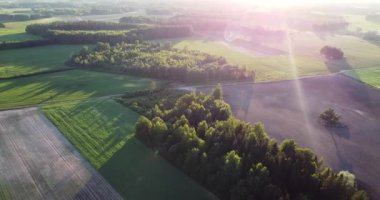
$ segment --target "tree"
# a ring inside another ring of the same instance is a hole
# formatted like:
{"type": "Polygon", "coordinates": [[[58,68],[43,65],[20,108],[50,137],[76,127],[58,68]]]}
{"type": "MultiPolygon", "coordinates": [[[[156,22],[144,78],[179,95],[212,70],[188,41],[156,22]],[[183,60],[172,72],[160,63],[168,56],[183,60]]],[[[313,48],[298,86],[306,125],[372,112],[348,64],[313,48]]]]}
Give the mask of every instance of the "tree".
{"type": "Polygon", "coordinates": [[[140,117],[136,123],[135,127],[136,133],[136,137],[143,141],[148,143],[150,145],[151,143],[149,139],[151,132],[152,126],[152,122],[147,118],[143,116],[141,117],[140,117]]]}
{"type": "Polygon", "coordinates": [[[328,109],[321,113],[319,117],[326,126],[336,126],[340,124],[340,122],[341,116],[335,112],[335,110],[331,108],[328,108],[328,109]]]}
{"type": "Polygon", "coordinates": [[[320,51],[320,53],[324,56],[325,56],[326,59],[334,59],[332,60],[342,59],[344,55],[343,51],[341,49],[334,47],[328,46],[324,46],[320,51]]]}
{"type": "Polygon", "coordinates": [[[213,99],[218,99],[222,100],[223,98],[223,93],[222,88],[220,82],[214,90],[213,89],[212,96],[215,98],[213,99]]]}

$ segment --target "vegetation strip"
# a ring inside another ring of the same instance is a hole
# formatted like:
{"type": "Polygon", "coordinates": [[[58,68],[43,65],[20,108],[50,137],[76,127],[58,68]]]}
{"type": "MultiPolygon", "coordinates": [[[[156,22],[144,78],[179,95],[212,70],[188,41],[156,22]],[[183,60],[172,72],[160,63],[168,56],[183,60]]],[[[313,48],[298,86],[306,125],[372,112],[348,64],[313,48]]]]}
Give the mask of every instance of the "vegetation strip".
{"type": "Polygon", "coordinates": [[[311,150],[301,148],[292,140],[285,140],[279,145],[272,139],[267,136],[262,124],[251,125],[232,117],[230,106],[222,100],[222,91],[219,86],[209,95],[192,93],[183,95],[170,105],[159,104],[147,111],[149,119],[145,117],[141,117],[136,124],[136,137],[184,172],[214,193],[221,199],[246,199],[250,197],[261,199],[302,198],[323,199],[366,199],[366,192],[357,189],[355,177],[347,171],[336,173],[324,165],[311,150]]]}
{"type": "Polygon", "coordinates": [[[201,199],[201,200],[216,199],[213,195],[187,177],[138,141],[134,136],[134,125],[140,115],[110,99],[95,99],[87,101],[67,103],[68,102],[43,106],[43,111],[48,118],[56,125],[63,134],[81,153],[125,199],[182,199],[186,200],[201,199]]]}

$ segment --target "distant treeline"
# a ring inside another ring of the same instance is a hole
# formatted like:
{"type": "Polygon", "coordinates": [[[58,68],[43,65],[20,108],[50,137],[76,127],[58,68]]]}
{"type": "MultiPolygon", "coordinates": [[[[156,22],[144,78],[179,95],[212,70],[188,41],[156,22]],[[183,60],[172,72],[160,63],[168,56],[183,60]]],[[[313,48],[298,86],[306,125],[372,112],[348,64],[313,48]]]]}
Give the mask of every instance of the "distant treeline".
{"type": "MultiPolygon", "coordinates": [[[[343,171],[336,173],[330,168],[326,167],[310,149],[301,148],[292,140],[285,140],[279,144],[273,139],[269,137],[261,123],[253,125],[234,118],[230,106],[223,99],[223,93],[220,87],[208,95],[193,93],[182,95],[171,103],[166,103],[161,101],[150,109],[148,117],[141,117],[135,125],[136,137],[142,142],[199,183],[204,186],[222,200],[245,200],[249,199],[276,200],[367,200],[366,192],[358,190],[355,176],[347,171],[343,171]]],[[[154,93],[150,99],[164,98],[168,95],[163,96],[158,93],[154,93]]],[[[144,101],[137,101],[132,105],[139,107],[141,102],[146,102],[144,97],[138,97],[144,101]]]]}
{"type": "Polygon", "coordinates": [[[186,37],[192,35],[192,28],[189,26],[150,26],[134,24],[87,21],[81,21],[79,22],[56,22],[48,24],[33,24],[26,27],[26,31],[31,34],[37,35],[61,43],[87,43],[106,42],[114,44],[121,42],[134,42],[138,40],[144,40],[165,39],[182,37],[186,37]]]}
{"type": "Polygon", "coordinates": [[[20,48],[24,48],[40,46],[44,46],[52,44],[56,43],[55,42],[50,40],[28,40],[30,41],[12,42],[1,42],[0,45],[0,50],[13,49],[20,48]]]}
{"type": "Polygon", "coordinates": [[[150,43],[132,44],[122,43],[112,46],[106,43],[98,43],[94,50],[83,49],[79,54],[73,55],[71,59],[67,62],[67,65],[90,68],[98,68],[115,71],[131,73],[143,76],[189,82],[204,81],[239,80],[253,80],[254,76],[254,72],[239,66],[228,64],[226,60],[222,57],[215,56],[197,51],[181,50],[173,48],[170,44],[150,43]]]}
{"type": "Polygon", "coordinates": [[[223,19],[220,19],[216,17],[211,17],[209,16],[205,17],[202,15],[177,15],[167,20],[165,23],[170,24],[184,24],[191,25],[195,31],[223,31],[227,28],[228,24],[229,24],[227,20],[223,19]]]}
{"type": "Polygon", "coordinates": [[[13,14],[0,14],[0,20],[3,21],[24,21],[40,19],[45,18],[49,18],[53,16],[46,14],[13,14]]]}
{"type": "Polygon", "coordinates": [[[149,18],[141,16],[126,16],[128,17],[123,17],[119,19],[120,24],[121,23],[136,24],[145,24],[158,23],[158,21],[151,18],[149,18]]]}
{"type": "Polygon", "coordinates": [[[348,27],[349,23],[347,22],[341,21],[343,22],[329,22],[318,24],[313,24],[313,30],[319,32],[328,32],[333,31],[344,30],[348,27]]]}
{"type": "Polygon", "coordinates": [[[171,15],[173,12],[171,10],[167,9],[146,9],[146,14],[151,15],[171,15]]]}
{"type": "Polygon", "coordinates": [[[94,21],[74,21],[70,22],[62,21],[56,21],[56,22],[40,24],[32,24],[27,26],[26,28],[26,32],[37,35],[43,36],[49,33],[49,31],[56,30],[62,30],[66,31],[77,30],[89,30],[93,31],[98,30],[127,30],[147,27],[147,26],[131,24],[119,23],[108,22],[94,21]]]}

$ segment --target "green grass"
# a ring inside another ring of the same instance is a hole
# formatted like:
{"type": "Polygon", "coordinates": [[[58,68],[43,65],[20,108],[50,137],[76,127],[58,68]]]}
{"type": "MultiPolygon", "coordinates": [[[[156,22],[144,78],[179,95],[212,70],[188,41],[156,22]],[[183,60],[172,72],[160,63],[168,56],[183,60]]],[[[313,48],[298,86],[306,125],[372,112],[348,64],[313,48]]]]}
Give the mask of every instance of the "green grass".
{"type": "Polygon", "coordinates": [[[157,81],[150,79],[128,76],[95,72],[80,70],[73,70],[69,71],[38,75],[22,78],[0,81],[0,108],[8,108],[24,106],[56,101],[61,101],[87,98],[97,96],[102,96],[122,93],[126,91],[131,91],[158,87],[164,82],[157,81]]]}
{"type": "Polygon", "coordinates": [[[0,42],[6,41],[11,42],[23,41],[41,39],[41,37],[36,36],[29,34],[28,35],[25,31],[26,26],[35,23],[47,23],[58,20],[56,19],[58,18],[45,18],[47,19],[32,20],[26,21],[10,22],[6,22],[3,24],[7,27],[3,28],[0,28],[0,42]]]}
{"type": "Polygon", "coordinates": [[[359,28],[363,31],[376,31],[380,30],[380,23],[378,23],[366,20],[365,17],[366,17],[365,15],[347,14],[343,17],[350,23],[349,28],[349,30],[356,31],[358,27],[359,28]]]}
{"type": "Polygon", "coordinates": [[[126,199],[142,199],[147,200],[152,199],[156,200],[165,199],[214,199],[213,195],[197,184],[146,147],[134,137],[134,125],[137,120],[139,115],[134,112],[110,99],[99,99],[83,102],[76,102],[53,105],[43,107],[43,112],[76,147],[93,165],[122,196],[126,199]]]}
{"type": "Polygon", "coordinates": [[[66,60],[68,60],[72,54],[77,52],[83,47],[80,45],[50,45],[47,46],[28,48],[5,50],[0,51],[0,78],[5,78],[17,76],[21,75],[32,74],[38,72],[60,68],[67,68],[64,64],[66,60]]]}
{"type": "Polygon", "coordinates": [[[375,87],[380,89],[380,67],[372,67],[374,68],[359,69],[355,70],[345,71],[344,74],[351,77],[361,81],[367,84],[375,87]]]}
{"type": "Polygon", "coordinates": [[[356,37],[350,36],[320,36],[310,33],[293,33],[291,36],[291,47],[293,54],[292,58],[294,62],[295,69],[288,54],[289,50],[288,42],[279,42],[275,44],[265,44],[270,47],[281,50],[286,53],[282,55],[259,55],[252,51],[240,48],[217,41],[212,40],[192,39],[184,39],[176,42],[175,47],[180,48],[186,48],[194,50],[198,50],[212,54],[225,57],[230,63],[242,65],[256,70],[256,81],[269,81],[293,79],[302,76],[307,76],[327,74],[343,70],[362,68],[377,66],[380,61],[380,47],[356,37]],[[345,54],[345,60],[338,62],[326,62],[319,52],[324,45],[328,45],[335,46],[342,49],[345,54]]]}
{"type": "MultiPolygon", "coordinates": [[[[216,41],[198,40],[189,39],[178,42],[174,47],[181,48],[186,48],[196,50],[198,50],[212,54],[225,57],[228,62],[245,66],[251,69],[256,69],[256,81],[267,81],[291,79],[294,78],[292,65],[290,63],[288,55],[270,56],[258,56],[252,55],[248,52],[240,51],[221,43],[216,41]]],[[[326,73],[326,68],[321,60],[312,57],[302,56],[295,56],[295,62],[298,71],[301,75],[305,75],[322,74],[326,73]]]]}

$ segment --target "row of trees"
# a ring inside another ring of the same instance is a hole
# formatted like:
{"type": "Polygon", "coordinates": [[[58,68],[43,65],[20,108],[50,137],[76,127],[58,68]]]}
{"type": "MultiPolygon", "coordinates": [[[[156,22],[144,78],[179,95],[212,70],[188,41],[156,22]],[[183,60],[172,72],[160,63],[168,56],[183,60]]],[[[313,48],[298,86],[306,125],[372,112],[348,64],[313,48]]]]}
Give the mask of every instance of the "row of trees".
{"type": "Polygon", "coordinates": [[[313,24],[313,30],[317,32],[331,32],[340,30],[344,30],[348,27],[349,23],[344,21],[341,21],[337,22],[329,22],[317,24],[313,24]]]}
{"type": "Polygon", "coordinates": [[[121,42],[134,42],[138,40],[144,40],[165,39],[183,37],[191,36],[193,33],[191,26],[150,26],[134,24],[87,21],[81,21],[79,22],[55,22],[48,24],[34,24],[26,27],[26,31],[31,34],[38,35],[51,40],[61,43],[87,43],[106,42],[114,44],[121,42]]]}
{"type": "Polygon", "coordinates": [[[251,125],[232,117],[230,106],[222,100],[222,89],[219,87],[209,95],[192,93],[181,96],[169,109],[164,109],[157,106],[153,108],[149,118],[141,117],[136,124],[136,137],[146,145],[156,151],[163,157],[185,173],[207,188],[221,199],[232,199],[236,200],[257,199],[275,200],[282,199],[297,199],[352,200],[367,199],[365,192],[358,190],[354,176],[347,171],[336,173],[324,165],[311,150],[298,147],[293,140],[286,140],[279,144],[267,135],[262,124],[251,125]]]}
{"type": "Polygon", "coordinates": [[[10,42],[8,42],[4,41],[0,43],[0,50],[10,49],[23,48],[34,47],[39,46],[43,46],[53,44],[54,42],[50,40],[28,40],[28,41],[10,42]]]}
{"type": "Polygon", "coordinates": [[[24,21],[40,19],[45,18],[50,18],[51,16],[52,15],[36,14],[0,14],[0,21],[24,21]]]}
{"type": "Polygon", "coordinates": [[[132,73],[151,77],[182,81],[187,81],[192,82],[199,81],[244,80],[253,80],[254,72],[239,66],[228,64],[224,58],[211,55],[197,51],[192,51],[176,49],[169,44],[152,43],[132,44],[122,43],[112,46],[107,43],[98,43],[95,49],[91,51],[87,49],[82,50],[79,54],[73,56],[66,64],[82,67],[110,69],[118,71],[132,73]]]}
{"type": "Polygon", "coordinates": [[[121,23],[136,24],[149,24],[159,22],[155,20],[154,19],[141,16],[125,16],[127,17],[123,17],[119,19],[120,24],[121,23]]]}
{"type": "Polygon", "coordinates": [[[40,24],[32,24],[27,26],[26,28],[26,32],[37,35],[43,36],[47,35],[53,30],[66,30],[64,31],[80,30],[84,31],[85,30],[91,31],[104,30],[128,30],[140,28],[145,28],[146,26],[137,25],[133,24],[117,23],[112,22],[90,21],[56,21],[56,22],[40,24]]]}

